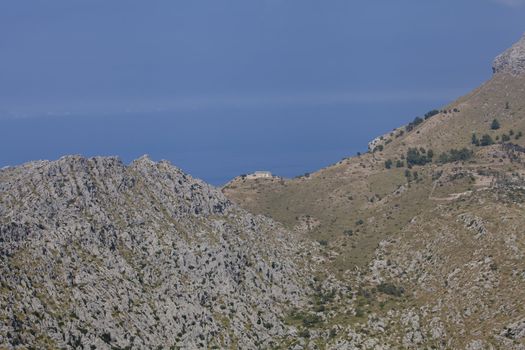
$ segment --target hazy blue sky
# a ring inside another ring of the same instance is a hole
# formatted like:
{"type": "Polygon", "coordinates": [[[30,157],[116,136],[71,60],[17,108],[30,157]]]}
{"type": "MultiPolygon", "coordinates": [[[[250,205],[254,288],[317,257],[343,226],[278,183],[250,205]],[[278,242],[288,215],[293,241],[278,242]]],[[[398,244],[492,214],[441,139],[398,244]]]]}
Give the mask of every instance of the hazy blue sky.
{"type": "Polygon", "coordinates": [[[465,93],[491,77],[491,60],[525,33],[525,0],[362,0],[190,0],[1,0],[0,7],[0,166],[17,164],[34,159],[53,159],[69,153],[118,155],[127,162],[147,152],[155,159],[165,158],[198,177],[219,185],[235,175],[261,169],[268,169],[287,177],[314,170],[365,149],[368,140],[465,93]]]}

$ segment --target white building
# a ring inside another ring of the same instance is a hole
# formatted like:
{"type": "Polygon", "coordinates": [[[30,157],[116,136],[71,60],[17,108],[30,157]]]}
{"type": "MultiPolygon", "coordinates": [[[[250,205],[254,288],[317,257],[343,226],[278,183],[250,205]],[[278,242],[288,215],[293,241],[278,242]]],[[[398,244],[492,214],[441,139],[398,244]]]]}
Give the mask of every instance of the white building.
{"type": "Polygon", "coordinates": [[[246,178],[249,179],[253,179],[268,178],[272,178],[273,176],[271,172],[267,171],[257,171],[255,172],[247,175],[246,178]]]}

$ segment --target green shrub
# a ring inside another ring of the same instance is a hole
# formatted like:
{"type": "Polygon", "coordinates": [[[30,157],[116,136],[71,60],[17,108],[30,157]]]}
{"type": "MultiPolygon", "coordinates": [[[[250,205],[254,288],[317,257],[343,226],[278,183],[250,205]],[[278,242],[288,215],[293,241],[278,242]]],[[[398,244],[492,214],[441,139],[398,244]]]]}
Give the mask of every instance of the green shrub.
{"type": "Polygon", "coordinates": [[[480,146],[488,146],[494,144],[494,142],[491,136],[487,134],[484,134],[481,139],[480,142],[480,146]]]}
{"type": "Polygon", "coordinates": [[[330,329],[329,336],[332,338],[336,337],[337,333],[337,330],[335,328],[331,328],[333,329],[330,329]]]}
{"type": "Polygon", "coordinates": [[[473,151],[466,148],[464,148],[459,150],[455,149],[452,149],[447,152],[443,153],[439,156],[439,163],[446,163],[460,161],[465,161],[470,159],[473,155],[473,151]]]}
{"type": "Polygon", "coordinates": [[[396,163],[396,167],[399,168],[404,167],[404,162],[401,160],[397,160],[396,163]]]}
{"type": "Polygon", "coordinates": [[[480,144],[480,142],[475,133],[473,133],[471,139],[471,143],[474,145],[479,146],[480,144]]]}
{"type": "Polygon", "coordinates": [[[492,130],[496,130],[500,128],[500,124],[498,120],[496,119],[494,119],[491,124],[491,128],[492,130]]]}
{"type": "Polygon", "coordinates": [[[107,333],[103,333],[100,337],[103,341],[109,344],[111,341],[111,334],[106,332],[107,333]]]}
{"type": "Polygon", "coordinates": [[[380,145],[376,146],[373,150],[373,152],[379,151],[379,152],[383,151],[384,147],[383,145],[380,145]]]}
{"type": "Polygon", "coordinates": [[[387,169],[391,169],[393,163],[391,159],[389,159],[385,161],[385,168],[387,169]]]}
{"type": "Polygon", "coordinates": [[[399,297],[404,293],[404,289],[402,287],[398,287],[391,283],[384,282],[379,285],[378,284],[377,290],[382,293],[394,296],[399,297]]]}
{"type": "Polygon", "coordinates": [[[269,329],[273,328],[273,324],[272,324],[268,322],[264,322],[263,325],[265,328],[269,330],[269,329]]]}
{"type": "Polygon", "coordinates": [[[424,120],[420,117],[417,117],[405,127],[406,131],[409,132],[413,130],[417,125],[421,124],[424,120]]]}
{"type": "Polygon", "coordinates": [[[308,329],[303,329],[305,330],[302,330],[298,333],[299,337],[306,338],[310,338],[310,333],[308,329]]]}
{"type": "Polygon", "coordinates": [[[311,327],[320,322],[321,322],[321,317],[315,314],[308,314],[304,315],[302,322],[304,326],[309,327],[311,327]]]}
{"type": "MultiPolygon", "coordinates": [[[[428,163],[432,162],[432,157],[429,157],[428,154],[425,154],[416,148],[409,148],[406,155],[407,165],[411,166],[414,165],[424,165],[428,163]]],[[[433,157],[433,153],[432,151],[432,155],[433,157]]]]}
{"type": "Polygon", "coordinates": [[[428,112],[424,115],[425,119],[425,120],[430,118],[440,113],[439,112],[438,110],[432,110],[428,112]]]}

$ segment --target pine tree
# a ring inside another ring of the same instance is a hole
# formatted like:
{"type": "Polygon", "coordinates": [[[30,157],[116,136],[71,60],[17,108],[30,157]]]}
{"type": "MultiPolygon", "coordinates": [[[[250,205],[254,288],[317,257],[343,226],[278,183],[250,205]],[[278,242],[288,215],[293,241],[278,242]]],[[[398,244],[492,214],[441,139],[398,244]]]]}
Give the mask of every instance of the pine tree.
{"type": "Polygon", "coordinates": [[[494,142],[491,136],[487,134],[484,134],[481,139],[480,141],[480,145],[482,146],[486,146],[494,144],[494,142]]]}
{"type": "Polygon", "coordinates": [[[472,134],[471,143],[477,146],[481,145],[480,144],[480,142],[475,133],[472,134]]]}

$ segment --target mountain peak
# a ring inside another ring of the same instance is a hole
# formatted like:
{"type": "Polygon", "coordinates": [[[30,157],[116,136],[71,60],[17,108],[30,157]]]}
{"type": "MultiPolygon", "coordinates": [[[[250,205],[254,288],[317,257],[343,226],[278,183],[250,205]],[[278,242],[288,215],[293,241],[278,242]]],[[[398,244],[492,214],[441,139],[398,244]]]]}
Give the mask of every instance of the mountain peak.
{"type": "Polygon", "coordinates": [[[493,65],[493,73],[507,73],[515,75],[525,74],[525,35],[523,35],[521,39],[510,48],[495,58],[493,65]]]}

